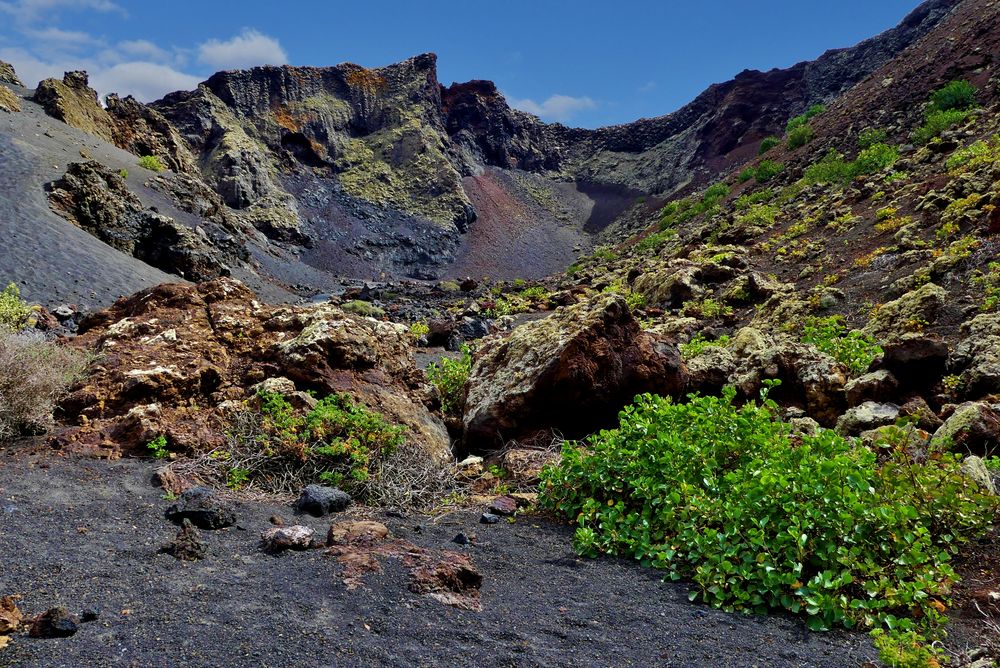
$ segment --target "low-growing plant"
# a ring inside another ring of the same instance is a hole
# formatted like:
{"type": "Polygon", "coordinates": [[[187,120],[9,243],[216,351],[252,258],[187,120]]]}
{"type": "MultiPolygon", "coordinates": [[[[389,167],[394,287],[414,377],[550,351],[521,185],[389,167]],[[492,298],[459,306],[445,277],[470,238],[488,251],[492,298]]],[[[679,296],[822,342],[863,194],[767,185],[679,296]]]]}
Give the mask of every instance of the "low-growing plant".
{"type": "Polygon", "coordinates": [[[158,157],[153,155],[145,155],[140,157],[138,164],[139,166],[151,171],[159,172],[165,171],[166,167],[158,157]]]}
{"type": "Polygon", "coordinates": [[[960,123],[967,118],[968,112],[961,110],[950,110],[944,111],[935,109],[931,109],[926,113],[924,124],[914,132],[914,140],[920,144],[925,144],[937,137],[943,132],[960,123]]]}
{"type": "Polygon", "coordinates": [[[803,177],[806,182],[810,184],[826,183],[831,184],[845,184],[853,178],[851,164],[845,161],[843,155],[831,149],[822,159],[806,168],[803,177]]]}
{"type": "Polygon", "coordinates": [[[756,176],[756,168],[753,166],[749,166],[740,171],[737,178],[740,183],[744,183],[752,179],[756,176]]]}
{"type": "Polygon", "coordinates": [[[778,137],[768,136],[762,140],[759,148],[758,155],[762,155],[767,152],[779,145],[780,145],[781,141],[778,137]]]}
{"type": "Polygon", "coordinates": [[[899,157],[899,152],[897,148],[883,143],[877,143],[861,151],[852,165],[851,172],[853,176],[873,174],[893,166],[899,157]]]}
{"type": "Polygon", "coordinates": [[[957,110],[968,110],[976,105],[976,87],[965,80],[955,80],[933,92],[931,96],[931,103],[937,109],[942,111],[957,110]]]}
{"type": "Polygon", "coordinates": [[[748,209],[751,205],[756,204],[764,203],[769,201],[775,197],[774,191],[769,188],[764,188],[751,193],[742,195],[734,201],[734,207],[738,210],[742,211],[748,209]]]}
{"type": "Polygon", "coordinates": [[[169,449],[167,440],[165,436],[161,434],[146,444],[146,447],[151,456],[157,459],[161,459],[168,458],[171,454],[169,449]]]}
{"type": "Polygon", "coordinates": [[[860,132],[857,140],[858,146],[861,150],[869,148],[874,145],[885,143],[888,135],[886,130],[881,128],[869,128],[860,132]]]}
{"type": "Polygon", "coordinates": [[[943,655],[943,651],[927,643],[926,639],[920,634],[914,631],[909,631],[874,629],[871,633],[873,644],[878,652],[880,660],[890,668],[941,668],[939,658],[943,655]]]}
{"type": "Polygon", "coordinates": [[[127,169],[123,168],[119,170],[119,175],[123,180],[127,180],[128,178],[129,173],[127,169]]]}
{"type": "Polygon", "coordinates": [[[89,361],[87,354],[46,339],[42,333],[32,330],[18,332],[0,324],[0,442],[28,433],[41,433],[51,424],[53,410],[58,400],[64,396],[70,386],[81,377],[89,361]]]}
{"type": "Polygon", "coordinates": [[[867,371],[871,364],[883,351],[873,338],[855,330],[850,330],[839,315],[821,318],[811,318],[806,321],[802,333],[802,341],[833,357],[848,367],[853,375],[859,375],[867,371]]]}
{"type": "Polygon", "coordinates": [[[636,249],[642,252],[654,252],[658,250],[669,240],[677,235],[676,229],[666,229],[648,235],[639,241],[636,245],[636,249]]]}
{"type": "Polygon", "coordinates": [[[783,170],[784,166],[780,163],[770,160],[762,160],[757,166],[753,177],[760,183],[767,182],[777,175],[783,170]]]}
{"type": "Polygon", "coordinates": [[[946,166],[949,171],[956,171],[973,168],[984,163],[993,163],[1000,162],[1000,135],[994,135],[987,140],[979,140],[956,151],[946,160],[946,166]]]}
{"type": "Polygon", "coordinates": [[[732,315],[733,309],[729,306],[714,298],[708,297],[700,300],[691,300],[687,301],[682,304],[681,313],[686,316],[700,317],[707,319],[712,319],[732,315]]]}
{"type": "Polygon", "coordinates": [[[37,306],[27,303],[20,298],[20,291],[16,284],[10,283],[4,290],[0,291],[0,328],[16,331],[32,325],[34,316],[39,310],[37,306]]]}
{"type": "Polygon", "coordinates": [[[798,433],[779,419],[779,407],[764,394],[760,403],[735,404],[736,390],[726,387],[721,397],[690,395],[686,404],[646,394],[622,411],[618,427],[563,446],[561,462],[543,470],[540,504],[577,524],[573,546],[582,555],[608,554],[631,557],[665,571],[670,578],[691,580],[690,597],[727,610],[762,612],[779,609],[803,615],[810,629],[825,630],[836,626],[909,630],[921,625],[933,627],[956,575],[949,562],[958,545],[986,529],[997,505],[961,473],[958,458],[946,452],[917,463],[902,447],[886,448],[881,455],[823,428],[812,434],[798,433]]]}
{"type": "Polygon", "coordinates": [[[723,347],[729,344],[730,338],[728,335],[721,335],[716,339],[712,340],[705,338],[703,334],[699,332],[694,335],[687,343],[680,344],[679,348],[683,359],[689,359],[696,357],[712,347],[723,347]]]}
{"type": "Polygon", "coordinates": [[[341,307],[346,312],[365,317],[376,318],[382,318],[385,314],[384,309],[368,301],[356,299],[348,301],[342,304],[341,307]]]}
{"type": "Polygon", "coordinates": [[[810,142],[813,138],[814,132],[811,126],[806,123],[796,127],[788,132],[787,145],[788,149],[795,149],[803,146],[810,142]]]}
{"type": "Polygon", "coordinates": [[[468,345],[463,345],[460,352],[460,357],[456,359],[443,357],[436,363],[431,363],[426,370],[429,381],[436,387],[441,398],[441,406],[444,413],[455,416],[460,416],[464,408],[466,387],[472,366],[472,351],[468,345]]]}
{"type": "Polygon", "coordinates": [[[812,118],[826,112],[825,106],[821,104],[815,104],[808,108],[806,112],[790,119],[786,125],[786,133],[789,134],[795,130],[807,124],[812,118]]]}
{"type": "Polygon", "coordinates": [[[412,323],[409,329],[409,335],[413,340],[418,341],[427,336],[431,332],[428,323],[421,321],[412,323]]]}

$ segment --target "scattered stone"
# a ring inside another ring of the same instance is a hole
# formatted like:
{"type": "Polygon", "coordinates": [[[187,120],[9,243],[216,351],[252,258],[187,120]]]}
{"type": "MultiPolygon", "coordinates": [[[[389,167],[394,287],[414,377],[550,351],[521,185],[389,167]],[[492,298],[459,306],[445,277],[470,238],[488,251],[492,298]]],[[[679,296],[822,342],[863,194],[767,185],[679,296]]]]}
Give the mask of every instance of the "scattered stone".
{"type": "Polygon", "coordinates": [[[169,465],[158,468],[153,474],[152,479],[153,484],[161,488],[169,494],[178,495],[182,494],[185,490],[192,487],[193,483],[178,474],[169,465]]]}
{"type": "Polygon", "coordinates": [[[327,539],[327,546],[360,544],[373,544],[387,539],[390,535],[388,528],[383,524],[372,521],[358,520],[360,521],[347,521],[334,524],[329,528],[327,539]]]}
{"type": "Polygon", "coordinates": [[[24,620],[24,616],[17,606],[16,602],[19,597],[13,596],[4,596],[0,598],[0,634],[7,634],[15,632],[20,628],[24,620]]]}
{"type": "Polygon", "coordinates": [[[173,539],[158,550],[182,561],[197,561],[207,556],[208,546],[202,540],[199,532],[190,519],[184,518],[181,522],[181,528],[173,539]]]}
{"type": "Polygon", "coordinates": [[[73,636],[78,630],[78,621],[65,607],[54,607],[33,619],[29,632],[29,636],[35,638],[61,638],[73,636]]]}
{"type": "Polygon", "coordinates": [[[416,567],[411,572],[410,590],[416,593],[425,595],[447,605],[463,609],[477,611],[481,610],[480,591],[484,578],[467,555],[451,552],[444,552],[441,559],[435,563],[416,567]]]}
{"type": "Polygon", "coordinates": [[[86,623],[92,622],[97,620],[100,616],[99,610],[92,608],[87,608],[82,611],[81,616],[81,622],[86,623]]]}
{"type": "Polygon", "coordinates": [[[347,509],[352,500],[349,494],[337,488],[319,485],[308,485],[302,492],[296,504],[297,510],[307,513],[316,517],[321,517],[332,513],[341,512],[347,509]]]}
{"type": "Polygon", "coordinates": [[[177,502],[171,505],[166,512],[166,518],[180,525],[186,518],[198,528],[209,530],[221,529],[235,524],[236,520],[235,512],[228,502],[219,497],[213,490],[201,486],[188,489],[183,492],[177,502]]]}
{"type": "Polygon", "coordinates": [[[500,517],[498,515],[491,513],[487,512],[483,513],[480,519],[480,523],[489,525],[496,524],[500,521],[500,517]]]}
{"type": "Polygon", "coordinates": [[[900,412],[902,416],[914,418],[916,421],[916,426],[921,429],[930,432],[934,432],[943,424],[943,420],[935,413],[923,398],[918,395],[907,400],[900,408],[900,412]]]}
{"type": "Polygon", "coordinates": [[[860,405],[850,409],[837,421],[836,430],[839,434],[850,435],[856,435],[864,431],[868,431],[879,427],[893,424],[899,416],[900,409],[896,404],[880,403],[868,401],[860,405]]]}
{"type": "Polygon", "coordinates": [[[314,530],[301,524],[285,527],[273,527],[262,532],[263,547],[266,551],[275,553],[287,550],[305,550],[312,547],[314,530]]]}
{"type": "Polygon", "coordinates": [[[277,515],[274,515],[269,518],[269,522],[273,525],[279,527],[285,526],[287,524],[286,520],[282,517],[277,515]]]}
{"type": "Polygon", "coordinates": [[[459,545],[467,545],[471,542],[469,538],[464,532],[460,532],[453,538],[452,542],[453,542],[459,545]]]}
{"type": "Polygon", "coordinates": [[[501,516],[512,516],[516,513],[518,506],[516,499],[508,495],[494,498],[489,507],[488,513],[501,516]]]}
{"type": "Polygon", "coordinates": [[[964,458],[961,465],[961,471],[964,475],[977,483],[984,490],[990,494],[997,495],[997,490],[992,475],[982,458],[974,455],[971,455],[964,458]]]}

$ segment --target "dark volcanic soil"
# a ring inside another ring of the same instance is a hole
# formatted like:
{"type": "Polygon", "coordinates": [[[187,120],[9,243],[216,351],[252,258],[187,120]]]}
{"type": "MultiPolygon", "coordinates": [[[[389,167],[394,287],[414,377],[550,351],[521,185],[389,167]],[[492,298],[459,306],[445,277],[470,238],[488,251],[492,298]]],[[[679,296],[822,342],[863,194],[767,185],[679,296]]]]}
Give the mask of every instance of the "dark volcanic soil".
{"type": "MultiPolygon", "coordinates": [[[[162,516],[167,503],[148,481],[154,462],[130,460],[110,462],[0,451],[0,594],[22,592],[21,609],[32,615],[59,604],[78,612],[87,606],[100,609],[100,618],[69,638],[44,640],[18,636],[0,655],[0,666],[85,668],[115,666],[146,668],[254,666],[289,667],[352,666],[858,666],[873,655],[865,635],[809,633],[796,619],[734,616],[686,602],[686,586],[661,582],[658,574],[627,562],[576,559],[570,548],[570,528],[528,517],[481,527],[476,513],[465,511],[441,517],[380,518],[399,536],[425,548],[467,550],[483,575],[482,612],[461,611],[407,591],[407,574],[396,560],[386,561],[384,573],[367,577],[363,588],[348,592],[338,576],[339,565],[321,550],[272,556],[259,551],[258,538],[273,513],[292,519],[290,508],[272,504],[239,504],[239,528],[204,533],[211,552],[202,562],[182,563],[156,550],[177,532],[162,516]],[[474,546],[461,548],[450,541],[460,531],[477,538],[474,546]]],[[[324,533],[327,522],[309,518],[303,522],[324,533]]]]}

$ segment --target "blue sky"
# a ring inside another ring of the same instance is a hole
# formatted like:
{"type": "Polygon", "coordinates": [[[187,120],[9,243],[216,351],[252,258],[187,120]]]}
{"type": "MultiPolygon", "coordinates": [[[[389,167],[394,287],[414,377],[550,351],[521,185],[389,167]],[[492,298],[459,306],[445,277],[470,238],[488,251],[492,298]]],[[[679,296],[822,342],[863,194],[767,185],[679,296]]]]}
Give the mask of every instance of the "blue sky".
{"type": "Polygon", "coordinates": [[[919,0],[842,0],[822,3],[783,0],[674,2],[650,0],[619,0],[612,2],[546,0],[456,1],[432,0],[295,2],[245,1],[0,0],[0,59],[12,62],[28,85],[70,69],[87,69],[98,92],[131,93],[148,102],[173,89],[192,88],[214,71],[262,64],[329,65],[347,61],[367,66],[382,66],[428,50],[439,54],[439,79],[445,84],[477,78],[494,80],[513,105],[550,120],[589,128],[665,114],[686,103],[711,83],[727,80],[743,69],[771,69],[814,58],[829,48],[848,46],[895,25],[919,0]]]}

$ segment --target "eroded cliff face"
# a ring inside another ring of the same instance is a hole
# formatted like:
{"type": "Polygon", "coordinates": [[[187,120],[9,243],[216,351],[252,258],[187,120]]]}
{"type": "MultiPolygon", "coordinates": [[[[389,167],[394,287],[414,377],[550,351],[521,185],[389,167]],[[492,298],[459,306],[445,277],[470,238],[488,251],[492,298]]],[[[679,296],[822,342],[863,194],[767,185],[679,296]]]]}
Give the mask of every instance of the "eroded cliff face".
{"type": "Polygon", "coordinates": [[[347,63],[331,67],[265,67],[216,73],[194,91],[173,93],[150,106],[111,94],[103,108],[81,71],[40,83],[34,99],[52,116],[139,156],[155,155],[177,175],[163,191],[185,212],[212,208],[247,243],[262,243],[260,256],[265,264],[300,262],[307,268],[278,272],[281,284],[298,283],[317,270],[327,276],[438,278],[457,274],[498,278],[537,277],[560,270],[610,224],[624,229],[648,215],[642,196],[667,195],[717,179],[756,156],[762,137],[781,133],[788,118],[817,103],[830,101],[896,56],[934,27],[961,0],[928,0],[892,30],[849,49],[828,52],[815,61],[766,72],[746,71],[727,82],[714,85],[674,114],[596,130],[568,128],[511,108],[491,81],[473,81],[442,87],[437,78],[436,55],[426,54],[374,70],[347,63]],[[216,204],[206,191],[217,193],[222,205],[216,204]]]}

